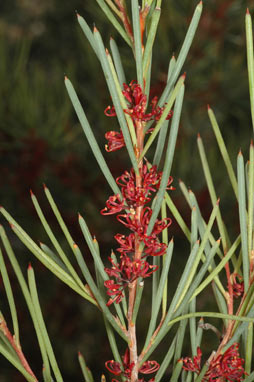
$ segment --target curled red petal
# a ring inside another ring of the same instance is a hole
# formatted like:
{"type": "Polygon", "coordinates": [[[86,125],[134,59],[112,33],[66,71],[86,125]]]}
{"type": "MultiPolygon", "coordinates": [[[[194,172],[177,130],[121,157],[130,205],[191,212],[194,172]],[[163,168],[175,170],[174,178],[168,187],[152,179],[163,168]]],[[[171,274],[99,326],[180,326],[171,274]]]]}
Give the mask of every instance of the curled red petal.
{"type": "Polygon", "coordinates": [[[109,106],[104,110],[104,114],[109,117],[113,117],[117,115],[116,114],[114,106],[109,106]]]}
{"type": "Polygon", "coordinates": [[[117,362],[113,360],[109,360],[105,362],[105,365],[108,370],[113,374],[116,375],[120,375],[122,372],[121,368],[120,363],[117,362]]]}
{"type": "Polygon", "coordinates": [[[155,361],[146,361],[141,367],[139,370],[140,373],[144,374],[148,374],[153,373],[159,369],[160,367],[159,363],[155,361]]]}

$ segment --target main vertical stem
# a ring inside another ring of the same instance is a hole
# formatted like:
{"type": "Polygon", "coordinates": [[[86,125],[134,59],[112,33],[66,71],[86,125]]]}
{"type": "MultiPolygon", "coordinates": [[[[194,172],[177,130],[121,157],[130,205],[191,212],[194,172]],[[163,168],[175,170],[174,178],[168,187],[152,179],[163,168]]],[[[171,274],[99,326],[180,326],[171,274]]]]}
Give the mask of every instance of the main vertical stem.
{"type": "MultiPolygon", "coordinates": [[[[135,301],[137,285],[137,279],[135,281],[129,284],[129,293],[128,320],[128,332],[129,342],[130,360],[130,364],[133,364],[131,375],[131,382],[138,382],[138,370],[139,366],[138,361],[137,347],[136,330],[136,326],[132,319],[135,301]]],[[[142,121],[136,121],[137,146],[135,151],[138,164],[139,173],[136,176],[136,187],[141,189],[142,185],[142,181],[143,161],[139,161],[140,154],[142,153],[144,141],[144,127],[142,121]]],[[[135,235],[135,249],[134,260],[140,260],[142,254],[142,250],[140,248],[140,240],[137,233],[135,235]]],[[[143,206],[136,206],[134,218],[139,222],[141,217],[143,206]]]]}

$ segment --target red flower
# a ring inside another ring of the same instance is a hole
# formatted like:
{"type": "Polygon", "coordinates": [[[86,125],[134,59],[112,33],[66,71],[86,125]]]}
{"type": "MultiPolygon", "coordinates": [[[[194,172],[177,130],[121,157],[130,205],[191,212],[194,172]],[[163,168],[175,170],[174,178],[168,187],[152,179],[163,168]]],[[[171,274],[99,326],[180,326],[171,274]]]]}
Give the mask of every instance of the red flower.
{"type": "Polygon", "coordinates": [[[188,371],[194,372],[198,374],[200,373],[201,365],[201,360],[202,352],[200,348],[198,346],[197,351],[197,356],[195,356],[194,355],[193,360],[189,357],[187,357],[183,358],[183,369],[187,370],[188,371]]]}
{"type": "Polygon", "coordinates": [[[235,298],[243,296],[244,292],[244,285],[242,277],[238,274],[237,273],[233,273],[231,276],[232,279],[233,295],[235,298]],[[237,278],[239,281],[238,283],[236,280],[237,278]]]}
{"type": "MultiPolygon", "coordinates": [[[[123,357],[122,356],[123,364],[123,369],[122,371],[120,363],[113,360],[110,360],[105,363],[106,368],[113,374],[115,375],[119,375],[123,372],[123,376],[127,378],[129,381],[131,377],[131,373],[134,366],[134,362],[130,363],[129,349],[127,348],[123,357]]],[[[140,373],[145,374],[149,374],[154,372],[158,370],[160,366],[156,361],[146,361],[141,367],[139,370],[140,373]]],[[[142,379],[143,380],[139,380],[139,382],[144,380],[142,379]]]]}
{"type": "Polygon", "coordinates": [[[121,198],[119,194],[115,194],[117,195],[110,196],[108,200],[106,202],[106,206],[101,212],[102,215],[108,215],[120,212],[121,211],[126,208],[129,208],[123,203],[125,203],[125,199],[121,200],[121,198]]]}
{"type": "Polygon", "coordinates": [[[123,253],[127,253],[127,252],[131,254],[134,253],[135,249],[135,234],[131,233],[130,235],[126,237],[125,235],[117,234],[116,233],[115,238],[117,241],[121,246],[121,247],[117,249],[118,252],[123,253]]]}
{"type": "MultiPolygon", "coordinates": [[[[243,380],[242,377],[247,374],[244,370],[243,366],[244,360],[240,358],[239,352],[238,351],[239,347],[239,343],[235,343],[230,347],[228,348],[224,354],[220,354],[215,358],[211,360],[209,367],[205,375],[202,380],[202,382],[214,382],[220,380],[232,382],[239,382],[243,380]]],[[[201,359],[202,353],[199,347],[197,350],[197,356],[194,356],[193,361],[190,357],[183,358],[183,367],[185,370],[194,372],[198,374],[200,373],[201,365],[201,359]]]]}
{"type": "Polygon", "coordinates": [[[126,254],[122,254],[119,263],[115,263],[112,258],[108,258],[112,265],[111,268],[105,268],[105,272],[111,277],[115,277],[116,281],[115,283],[113,280],[108,280],[104,282],[104,286],[108,289],[106,293],[110,296],[116,296],[108,301],[107,306],[111,305],[114,302],[119,303],[122,299],[124,295],[123,292],[124,288],[130,283],[134,282],[139,277],[143,278],[147,278],[154,272],[159,268],[155,265],[151,265],[143,259],[137,260],[131,260],[126,254]]]}
{"type": "Polygon", "coordinates": [[[110,131],[105,134],[105,137],[108,141],[108,145],[105,145],[105,148],[107,152],[110,152],[115,151],[125,146],[124,138],[122,132],[112,131],[110,131]]]}
{"type": "MultiPolygon", "coordinates": [[[[151,113],[146,113],[147,103],[147,96],[143,94],[141,86],[133,80],[129,85],[123,84],[124,89],[122,92],[126,99],[128,103],[128,108],[123,110],[126,114],[130,115],[134,123],[137,121],[147,122],[153,120],[159,120],[165,108],[157,106],[158,97],[154,97],[150,103],[151,109],[151,113]]],[[[106,132],[105,136],[109,143],[105,147],[107,152],[115,151],[125,146],[124,138],[123,137],[122,132],[111,131],[107,133],[106,132]]],[[[104,110],[105,116],[112,117],[116,116],[116,112],[114,106],[109,106],[104,110]]],[[[166,117],[167,120],[171,118],[173,113],[171,110],[166,117]]],[[[150,128],[146,133],[150,133],[154,128],[150,128]]]]}

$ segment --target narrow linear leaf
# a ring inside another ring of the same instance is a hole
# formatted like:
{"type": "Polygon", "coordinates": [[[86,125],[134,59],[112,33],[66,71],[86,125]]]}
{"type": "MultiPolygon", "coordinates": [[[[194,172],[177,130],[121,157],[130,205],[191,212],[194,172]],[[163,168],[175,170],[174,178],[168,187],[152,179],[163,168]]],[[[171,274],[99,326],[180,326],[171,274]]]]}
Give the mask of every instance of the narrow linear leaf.
{"type": "Polygon", "coordinates": [[[98,54],[96,44],[94,40],[94,37],[92,32],[86,21],[83,17],[78,14],[77,15],[77,19],[79,23],[81,28],[90,44],[94,51],[97,56],[98,56],[98,54]]]}
{"type": "Polygon", "coordinates": [[[216,119],[215,115],[213,111],[209,106],[208,108],[208,115],[213,129],[216,137],[217,142],[223,158],[229,177],[231,184],[237,199],[238,199],[238,190],[237,181],[231,161],[223,138],[216,119]]]}
{"type": "Polygon", "coordinates": [[[146,43],[144,52],[143,61],[143,70],[144,76],[145,82],[147,77],[149,67],[149,63],[151,59],[153,46],[160,17],[161,13],[161,9],[157,6],[153,12],[151,19],[151,23],[150,25],[146,43]]]}
{"type": "Polygon", "coordinates": [[[87,282],[98,304],[101,308],[107,319],[119,335],[128,343],[128,339],[123,331],[116,322],[113,316],[108,308],[105,303],[105,301],[103,297],[100,293],[91,275],[85,262],[81,252],[77,244],[74,244],[75,255],[80,268],[83,274],[83,275],[87,282]]]}
{"type": "Polygon", "coordinates": [[[11,264],[13,268],[19,283],[29,311],[31,316],[36,333],[42,357],[43,363],[47,369],[48,367],[48,359],[45,347],[37,320],[36,319],[34,308],[28,287],[21,270],[13,250],[4,229],[0,225],[0,235],[5,249],[11,264]]]}
{"type": "Polygon", "coordinates": [[[79,120],[88,141],[97,162],[101,170],[109,184],[111,188],[115,194],[120,193],[120,191],[107,165],[99,147],[86,116],[73,86],[70,80],[65,76],[65,85],[70,98],[79,120]]]}
{"type": "Polygon", "coordinates": [[[165,194],[165,199],[168,206],[173,216],[178,224],[189,241],[191,240],[191,234],[189,229],[183,219],[167,191],[165,194]]]}
{"type": "Polygon", "coordinates": [[[196,317],[206,317],[219,318],[226,319],[243,322],[248,322],[252,323],[254,322],[254,318],[244,317],[239,317],[238,315],[234,315],[224,314],[216,312],[196,312],[192,313],[189,313],[173,319],[174,320],[169,321],[168,325],[172,325],[178,322],[187,318],[196,317]]]}
{"type": "Polygon", "coordinates": [[[143,77],[142,56],[143,56],[141,36],[140,20],[139,5],[138,0],[131,0],[132,20],[134,39],[134,46],[136,65],[137,79],[142,89],[144,88],[143,77]]]}
{"type": "Polygon", "coordinates": [[[248,326],[247,333],[247,337],[245,353],[245,370],[247,374],[250,374],[251,372],[252,357],[253,351],[253,323],[249,323],[248,326]]]}
{"type": "Polygon", "coordinates": [[[254,65],[253,44],[253,40],[252,21],[251,16],[248,9],[247,10],[245,20],[246,33],[246,37],[247,59],[247,63],[248,71],[249,85],[250,101],[250,105],[253,129],[254,129],[254,65]]]}
{"type": "Polygon", "coordinates": [[[78,358],[80,365],[85,381],[86,382],[92,382],[94,381],[92,377],[91,379],[91,373],[89,373],[89,370],[87,366],[83,355],[79,352],[78,354],[78,358]]]}
{"type": "Polygon", "coordinates": [[[116,43],[114,39],[111,36],[110,41],[110,46],[117,74],[121,88],[123,89],[123,83],[126,83],[126,79],[122,63],[120,54],[116,43]]]}
{"type": "Polygon", "coordinates": [[[0,353],[23,375],[28,382],[38,382],[38,380],[29,374],[22,365],[10,352],[9,353],[5,347],[4,349],[4,346],[0,344],[0,353]]]}
{"type": "MultiPolygon", "coordinates": [[[[127,110],[128,108],[125,98],[122,92],[122,89],[117,76],[113,62],[109,53],[106,50],[106,54],[111,72],[119,99],[121,104],[122,110],[127,110]]],[[[135,129],[131,116],[126,113],[125,114],[125,118],[127,122],[133,145],[134,147],[137,143],[136,133],[135,129]]]]}
{"type": "Polygon", "coordinates": [[[167,117],[167,116],[171,109],[177,96],[181,89],[182,89],[183,93],[184,91],[182,88],[185,79],[185,75],[184,75],[179,78],[179,79],[172,93],[171,93],[164,110],[152,133],[147,141],[140,157],[140,159],[143,158],[146,153],[150,147],[167,117]]]}
{"type": "Polygon", "coordinates": [[[253,198],[254,192],[254,151],[253,142],[251,142],[250,147],[250,155],[248,181],[249,179],[248,185],[249,183],[248,190],[248,241],[248,248],[249,258],[251,255],[252,248],[253,230],[253,222],[254,202],[254,196],[253,198]]]}
{"type": "MultiPolygon", "coordinates": [[[[159,135],[157,142],[155,153],[154,155],[153,164],[157,165],[158,168],[159,166],[163,152],[166,141],[166,138],[168,130],[169,120],[166,120],[160,130],[159,135]]],[[[170,58],[169,66],[168,70],[167,81],[168,82],[172,75],[175,65],[175,63],[176,61],[174,56],[172,56],[171,60],[170,58]]],[[[147,127],[150,128],[149,123],[147,127]]]]}
{"type": "Polygon", "coordinates": [[[121,106],[114,80],[112,75],[108,61],[107,55],[105,49],[101,36],[98,30],[95,27],[94,31],[94,35],[97,45],[100,57],[101,64],[110,93],[116,112],[119,123],[123,133],[124,139],[128,153],[134,169],[137,174],[139,173],[138,168],[133,146],[132,144],[130,135],[123,110],[121,106]]]}
{"type": "Polygon", "coordinates": [[[13,326],[13,329],[15,337],[17,344],[19,344],[19,328],[17,314],[15,302],[12,290],[11,285],[6,267],[1,249],[0,250],[0,269],[4,286],[6,293],[10,309],[13,326]]]}
{"type": "MultiPolygon", "coordinates": [[[[57,381],[61,382],[63,379],[60,372],[53,350],[47,331],[46,327],[41,310],[38,296],[36,283],[33,269],[30,264],[28,268],[28,281],[31,297],[33,304],[37,321],[41,331],[47,352],[50,363],[54,374],[57,381]]],[[[50,371],[48,370],[49,375],[50,375],[50,371]]]]}
{"type": "Polygon", "coordinates": [[[171,376],[170,382],[178,382],[178,379],[182,370],[183,362],[183,360],[179,359],[181,360],[178,360],[175,367],[173,371],[172,378],[171,376]]]}
{"type": "Polygon", "coordinates": [[[214,207],[210,216],[204,235],[203,235],[201,243],[197,253],[195,261],[190,269],[188,273],[188,277],[185,280],[184,287],[180,296],[179,297],[178,302],[176,308],[177,308],[182,300],[188,289],[192,281],[196,271],[198,265],[205,247],[208,240],[209,235],[215,219],[217,215],[218,211],[218,202],[214,207]]]}
{"type": "Polygon", "coordinates": [[[242,252],[243,272],[244,288],[245,294],[249,287],[249,263],[248,248],[247,229],[246,206],[246,196],[245,183],[244,168],[244,164],[243,157],[241,152],[239,152],[237,160],[237,168],[238,186],[238,190],[239,214],[240,225],[241,239],[242,252]]]}
{"type": "Polygon", "coordinates": [[[200,1],[195,10],[190,24],[180,51],[170,80],[167,84],[158,103],[159,106],[162,107],[166,101],[179,75],[181,71],[185,61],[188,54],[198,26],[203,7],[202,1],[200,1]]]}
{"type": "Polygon", "coordinates": [[[174,244],[172,239],[168,247],[165,260],[165,264],[163,266],[162,273],[161,275],[159,284],[154,303],[152,311],[151,318],[144,347],[145,348],[147,347],[152,335],[155,328],[159,311],[161,304],[163,293],[163,292],[167,278],[172,257],[173,250],[174,244]]]}
{"type": "MultiPolygon", "coordinates": [[[[68,270],[68,271],[77,284],[83,290],[84,286],[78,275],[74,269],[66,255],[62,249],[52,230],[47,221],[42,211],[37,199],[35,195],[31,192],[31,198],[36,211],[41,222],[48,236],[62,260],[68,270]]],[[[61,216],[58,210],[56,207],[55,203],[53,204],[51,195],[46,187],[44,187],[45,191],[45,193],[49,195],[48,199],[49,199],[52,210],[54,206],[54,211],[56,211],[57,215],[57,217],[61,216]]],[[[67,227],[64,231],[66,237],[69,242],[68,229],[66,233],[66,231],[67,227]]],[[[63,222],[62,221],[60,218],[59,224],[63,222]]]]}
{"type": "Polygon", "coordinates": [[[183,83],[180,88],[179,95],[177,96],[174,111],[168,142],[164,168],[163,169],[163,173],[159,189],[157,193],[155,203],[153,207],[153,211],[147,230],[147,234],[150,235],[161,207],[162,202],[164,197],[168,182],[172,165],[175,148],[178,131],[180,119],[185,87],[184,87],[183,83]]]}
{"type": "Polygon", "coordinates": [[[104,13],[112,24],[115,27],[118,32],[130,47],[132,46],[132,44],[130,38],[127,34],[126,32],[121,25],[117,20],[114,15],[111,11],[109,7],[105,4],[104,0],[96,0],[98,4],[101,8],[104,13]]]}
{"type": "MultiPolygon", "coordinates": [[[[203,169],[210,196],[211,201],[213,206],[215,205],[218,199],[215,189],[210,170],[203,143],[202,139],[201,138],[199,134],[198,137],[197,142],[200,156],[203,169]]],[[[219,208],[218,213],[218,214],[216,218],[220,235],[222,239],[222,245],[225,253],[226,249],[227,251],[228,244],[226,238],[228,235],[227,231],[226,233],[226,228],[223,222],[220,210],[219,208]]]]}
{"type": "Polygon", "coordinates": [[[175,349],[176,337],[177,336],[175,336],[170,346],[168,351],[165,356],[157,373],[156,373],[154,382],[160,382],[161,379],[165,372],[173,357],[175,349]]]}
{"type": "Polygon", "coordinates": [[[218,275],[220,271],[224,268],[225,265],[229,260],[234,253],[236,249],[239,244],[239,237],[238,237],[222,260],[221,261],[211,272],[207,278],[202,282],[195,292],[192,297],[193,298],[199,294],[202,290],[214,280],[216,275],[218,275]]]}

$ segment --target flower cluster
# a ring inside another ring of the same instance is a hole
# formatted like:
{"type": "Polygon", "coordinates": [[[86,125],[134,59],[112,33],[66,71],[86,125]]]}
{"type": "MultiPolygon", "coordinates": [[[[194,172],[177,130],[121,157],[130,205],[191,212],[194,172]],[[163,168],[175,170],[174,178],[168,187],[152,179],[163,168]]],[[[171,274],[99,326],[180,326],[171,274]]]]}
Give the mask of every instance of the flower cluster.
{"type": "MultiPolygon", "coordinates": [[[[113,374],[118,376],[122,374],[126,379],[126,381],[130,381],[131,373],[134,365],[135,364],[130,362],[129,349],[125,349],[127,350],[122,358],[123,364],[123,371],[120,364],[120,363],[113,360],[110,360],[105,363],[106,368],[113,374]]],[[[160,365],[155,361],[146,361],[139,369],[139,373],[144,374],[149,374],[153,373],[159,369],[160,365]]],[[[137,382],[142,382],[145,380],[142,378],[137,380],[139,381],[137,382]]],[[[112,382],[116,382],[118,380],[112,379],[112,382]]],[[[153,379],[150,379],[149,382],[152,382],[153,379]]]]}
{"type": "MultiPolygon", "coordinates": [[[[205,375],[202,380],[202,382],[214,382],[218,380],[233,382],[240,382],[246,373],[243,367],[244,360],[240,357],[238,349],[239,349],[239,343],[235,343],[228,348],[224,354],[220,354],[211,360],[209,367],[205,375]]],[[[185,370],[197,373],[199,375],[201,368],[201,360],[202,352],[199,347],[197,350],[197,356],[193,356],[193,361],[191,358],[187,357],[183,359],[183,367],[185,370]]]]}
{"type": "Polygon", "coordinates": [[[244,293],[244,284],[243,279],[239,274],[235,273],[234,272],[231,276],[233,291],[233,296],[237,298],[240,297],[242,297],[244,293]],[[237,281],[238,278],[238,283],[237,281]]]}
{"type": "MultiPolygon", "coordinates": [[[[123,110],[126,114],[130,115],[135,125],[136,121],[142,122],[146,122],[154,120],[156,121],[159,120],[165,108],[166,107],[159,107],[157,104],[158,100],[157,96],[153,98],[150,104],[152,110],[148,113],[146,113],[147,103],[147,96],[143,93],[140,85],[133,80],[129,85],[123,84],[124,89],[122,92],[125,97],[128,103],[128,108],[123,110]]],[[[110,131],[105,134],[105,137],[108,141],[108,143],[105,147],[107,152],[115,151],[125,146],[124,140],[122,132],[110,131]]],[[[116,112],[114,106],[108,106],[104,112],[106,116],[112,117],[116,116],[116,112]]],[[[166,118],[168,121],[172,116],[172,111],[170,111],[166,118]]],[[[147,132],[148,133],[154,129],[150,128],[147,132]]]]}
{"type": "MultiPolygon", "coordinates": [[[[140,170],[142,178],[142,184],[137,187],[133,168],[130,172],[126,171],[119,177],[115,180],[121,189],[121,194],[110,196],[106,202],[106,206],[100,213],[106,215],[117,214],[117,220],[132,232],[128,235],[116,234],[115,238],[120,247],[116,249],[120,254],[120,259],[119,263],[110,258],[111,268],[105,268],[106,273],[111,277],[115,277],[115,281],[111,280],[107,280],[104,284],[107,289],[107,294],[111,297],[107,304],[109,306],[114,302],[119,303],[123,297],[123,291],[126,286],[134,281],[139,277],[146,278],[156,271],[157,267],[149,264],[146,260],[146,256],[160,256],[164,254],[166,250],[166,244],[160,242],[158,235],[171,224],[171,219],[167,218],[160,220],[156,220],[152,231],[148,236],[147,231],[152,214],[152,209],[146,205],[151,199],[151,193],[157,191],[160,185],[162,173],[158,172],[156,166],[152,166],[149,168],[148,164],[144,164],[140,170]],[[142,246],[142,256],[139,258],[134,258],[135,250],[142,246]],[[140,208],[139,214],[136,210],[140,208]],[[120,214],[123,210],[125,212],[120,214]]],[[[171,176],[168,180],[167,189],[172,189],[171,184],[173,180],[171,176]]]]}

